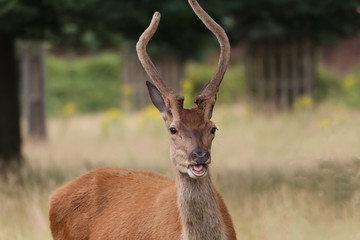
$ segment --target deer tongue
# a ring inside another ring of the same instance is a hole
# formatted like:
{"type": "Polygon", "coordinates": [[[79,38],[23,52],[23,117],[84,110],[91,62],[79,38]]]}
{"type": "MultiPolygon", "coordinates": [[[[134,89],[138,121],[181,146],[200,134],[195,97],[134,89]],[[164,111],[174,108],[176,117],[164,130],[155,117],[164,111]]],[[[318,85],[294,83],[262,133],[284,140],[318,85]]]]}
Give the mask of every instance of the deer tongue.
{"type": "Polygon", "coordinates": [[[204,164],[198,164],[196,165],[192,165],[191,168],[192,173],[196,176],[199,177],[203,176],[206,172],[206,166],[205,168],[204,164]]]}
{"type": "Polygon", "coordinates": [[[196,172],[201,171],[202,171],[204,167],[202,164],[198,164],[193,166],[193,170],[198,171],[196,172]]]}

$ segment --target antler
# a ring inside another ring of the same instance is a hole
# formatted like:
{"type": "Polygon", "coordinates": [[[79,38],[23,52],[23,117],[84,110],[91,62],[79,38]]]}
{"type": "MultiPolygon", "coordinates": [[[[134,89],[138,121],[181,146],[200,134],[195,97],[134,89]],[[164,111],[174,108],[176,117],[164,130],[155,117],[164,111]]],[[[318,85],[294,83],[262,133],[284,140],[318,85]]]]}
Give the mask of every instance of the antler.
{"type": "Polygon", "coordinates": [[[219,89],[220,84],[226,71],[230,58],[230,44],[227,36],[225,32],[222,27],[213,20],[201,7],[196,0],[189,0],[189,3],[196,14],[202,21],[206,26],[216,37],[220,45],[221,50],[217,68],[212,79],[204,86],[197,98],[197,99],[201,99],[216,95],[219,89]]]}
{"type": "MultiPolygon", "coordinates": [[[[216,95],[227,68],[230,57],[230,46],[228,38],[225,32],[220,25],[219,25],[203,10],[196,0],[189,0],[189,3],[196,14],[206,26],[216,37],[220,45],[220,55],[218,65],[212,78],[203,88],[195,101],[198,107],[204,110],[205,116],[207,118],[211,118],[212,110],[216,100],[216,95]]],[[[155,12],[149,26],[140,37],[136,46],[139,59],[145,70],[161,94],[165,99],[165,103],[168,107],[172,106],[175,110],[171,111],[173,115],[179,115],[178,112],[182,109],[183,97],[178,96],[176,92],[171,89],[164,81],[146,52],[146,47],[149,41],[156,31],[160,20],[160,12],[155,12]]]]}
{"type": "Polygon", "coordinates": [[[152,37],[156,31],[159,24],[160,18],[160,12],[155,12],[149,26],[143,33],[140,37],[136,45],[137,54],[140,61],[145,70],[151,79],[162,95],[163,97],[178,98],[176,92],[171,89],[164,81],[146,52],[146,47],[149,41],[152,37]]]}

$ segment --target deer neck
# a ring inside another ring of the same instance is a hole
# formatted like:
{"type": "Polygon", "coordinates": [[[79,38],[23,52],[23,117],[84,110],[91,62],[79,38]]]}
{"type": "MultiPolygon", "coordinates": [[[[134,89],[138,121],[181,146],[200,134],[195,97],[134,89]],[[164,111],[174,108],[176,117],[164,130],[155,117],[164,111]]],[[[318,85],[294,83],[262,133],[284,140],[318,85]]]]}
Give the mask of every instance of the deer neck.
{"type": "Polygon", "coordinates": [[[180,214],[182,225],[182,236],[181,240],[201,240],[205,239],[210,240],[226,240],[224,226],[216,194],[209,175],[201,179],[192,179],[186,174],[178,173],[176,178],[177,188],[177,202],[180,214]]]}

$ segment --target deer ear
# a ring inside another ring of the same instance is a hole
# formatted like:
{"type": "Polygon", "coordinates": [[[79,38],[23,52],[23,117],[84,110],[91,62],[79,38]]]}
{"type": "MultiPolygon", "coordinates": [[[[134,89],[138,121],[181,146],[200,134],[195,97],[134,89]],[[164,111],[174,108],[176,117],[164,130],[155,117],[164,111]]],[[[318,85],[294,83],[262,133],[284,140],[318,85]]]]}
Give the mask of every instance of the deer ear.
{"type": "Polygon", "coordinates": [[[208,119],[211,119],[212,117],[214,106],[216,104],[212,104],[210,107],[209,111],[208,112],[208,119]]]}
{"type": "Polygon", "coordinates": [[[155,85],[148,81],[146,81],[146,83],[149,93],[151,100],[154,105],[160,112],[160,113],[164,113],[166,110],[166,105],[164,100],[160,92],[155,86],[155,85]]]}

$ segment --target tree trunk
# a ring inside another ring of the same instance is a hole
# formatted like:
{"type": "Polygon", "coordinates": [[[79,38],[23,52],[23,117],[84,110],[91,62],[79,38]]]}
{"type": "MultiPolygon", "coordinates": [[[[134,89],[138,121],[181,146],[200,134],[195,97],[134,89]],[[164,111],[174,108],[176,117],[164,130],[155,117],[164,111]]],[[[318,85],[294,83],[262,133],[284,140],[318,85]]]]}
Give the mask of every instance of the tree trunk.
{"type": "Polygon", "coordinates": [[[19,104],[19,97],[18,93],[19,87],[19,81],[17,67],[16,55],[15,38],[12,36],[0,35],[0,168],[3,169],[9,166],[17,165],[21,163],[21,146],[20,127],[19,104]]]}
{"type": "Polygon", "coordinates": [[[301,40],[298,39],[294,40],[270,42],[265,42],[256,44],[247,48],[246,57],[246,85],[247,91],[254,103],[259,107],[283,109],[288,109],[292,107],[295,100],[302,95],[306,95],[310,97],[314,97],[314,89],[316,77],[315,74],[317,59],[316,48],[313,42],[309,40],[301,40]]]}
{"type": "Polygon", "coordinates": [[[35,42],[27,41],[22,43],[21,54],[21,66],[23,98],[23,111],[27,126],[27,133],[32,139],[39,140],[46,140],[46,122],[45,83],[43,46],[41,42],[35,42]]]}
{"type": "MultiPolygon", "coordinates": [[[[131,50],[127,47],[124,47],[122,53],[122,62],[123,60],[122,68],[122,82],[123,86],[126,86],[126,89],[132,89],[132,93],[131,96],[125,96],[122,102],[127,102],[131,101],[131,106],[136,109],[140,109],[151,103],[148,95],[148,91],[145,83],[146,80],[150,80],[137,57],[136,52],[131,50]]],[[[184,67],[183,63],[174,58],[170,57],[166,57],[162,58],[157,58],[153,59],[153,61],[158,70],[168,85],[174,90],[178,92],[180,91],[180,82],[183,77],[184,71],[184,67]]],[[[122,95],[127,95],[125,90],[122,95]]]]}

